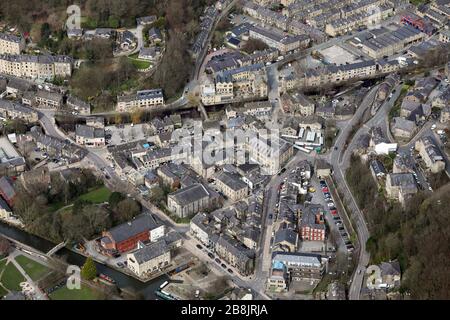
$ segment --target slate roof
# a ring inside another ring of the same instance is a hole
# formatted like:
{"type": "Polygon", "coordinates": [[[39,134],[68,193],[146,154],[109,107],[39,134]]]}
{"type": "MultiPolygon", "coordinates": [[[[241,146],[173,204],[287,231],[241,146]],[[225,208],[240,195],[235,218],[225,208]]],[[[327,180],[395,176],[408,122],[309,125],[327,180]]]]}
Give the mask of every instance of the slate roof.
{"type": "Polygon", "coordinates": [[[149,231],[155,229],[161,225],[160,223],[156,221],[154,217],[148,214],[142,214],[127,223],[122,224],[113,228],[109,230],[109,235],[110,233],[112,239],[117,243],[121,242],[143,232],[149,231]]]}

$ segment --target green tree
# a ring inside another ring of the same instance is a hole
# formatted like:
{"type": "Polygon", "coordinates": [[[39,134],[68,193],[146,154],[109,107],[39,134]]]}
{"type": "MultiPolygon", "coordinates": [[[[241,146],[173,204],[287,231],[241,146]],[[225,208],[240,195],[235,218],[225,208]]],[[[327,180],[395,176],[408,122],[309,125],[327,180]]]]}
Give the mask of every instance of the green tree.
{"type": "Polygon", "coordinates": [[[93,280],[97,275],[97,271],[96,266],[92,258],[90,257],[88,257],[85,262],[83,266],[82,265],[81,274],[82,278],[86,280],[93,280]]]}
{"type": "Polygon", "coordinates": [[[125,197],[122,193],[118,192],[112,192],[109,198],[109,201],[108,201],[111,207],[112,208],[116,208],[118,203],[123,200],[125,199],[125,197]]]}

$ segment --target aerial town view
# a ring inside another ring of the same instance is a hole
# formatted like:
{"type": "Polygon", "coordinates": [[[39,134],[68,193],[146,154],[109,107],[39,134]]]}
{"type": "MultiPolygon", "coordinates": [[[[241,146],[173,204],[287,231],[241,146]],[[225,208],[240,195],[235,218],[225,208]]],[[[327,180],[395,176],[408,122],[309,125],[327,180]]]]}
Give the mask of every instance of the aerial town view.
{"type": "Polygon", "coordinates": [[[12,0],[0,2],[0,300],[166,300],[191,302],[180,314],[200,314],[209,310],[195,309],[196,304],[251,300],[255,308],[238,311],[248,315],[265,314],[264,300],[285,300],[450,300],[450,71],[450,0],[12,0]]]}

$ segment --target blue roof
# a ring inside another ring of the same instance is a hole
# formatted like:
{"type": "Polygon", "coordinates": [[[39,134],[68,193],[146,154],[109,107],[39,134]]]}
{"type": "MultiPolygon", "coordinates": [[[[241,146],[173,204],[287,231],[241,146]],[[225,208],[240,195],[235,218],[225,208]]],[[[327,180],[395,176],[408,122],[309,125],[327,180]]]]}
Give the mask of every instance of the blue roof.
{"type": "Polygon", "coordinates": [[[272,265],[272,269],[284,270],[285,269],[285,265],[280,261],[273,261],[272,265]]]}
{"type": "Polygon", "coordinates": [[[228,44],[229,43],[233,45],[237,46],[239,45],[241,41],[238,39],[234,37],[232,37],[228,40],[228,44]]]}

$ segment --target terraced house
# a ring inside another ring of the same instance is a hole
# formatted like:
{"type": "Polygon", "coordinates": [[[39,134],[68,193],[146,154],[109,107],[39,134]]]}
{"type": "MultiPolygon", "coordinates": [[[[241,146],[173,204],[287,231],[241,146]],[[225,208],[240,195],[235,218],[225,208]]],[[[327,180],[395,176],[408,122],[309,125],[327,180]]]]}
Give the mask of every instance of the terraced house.
{"type": "Polygon", "coordinates": [[[143,90],[139,91],[135,94],[131,95],[118,96],[116,101],[118,101],[116,110],[120,112],[126,112],[130,111],[134,108],[147,108],[164,105],[164,99],[162,89],[151,89],[149,90],[143,90]]]}
{"type": "Polygon", "coordinates": [[[71,76],[72,72],[73,58],[66,56],[59,56],[41,55],[37,56],[29,55],[0,55],[0,72],[5,74],[23,78],[46,80],[52,80],[56,77],[66,78],[71,76]]]}
{"type": "Polygon", "coordinates": [[[24,38],[9,34],[4,33],[0,33],[0,54],[5,54],[16,55],[21,53],[25,48],[25,42],[24,38]]]}
{"type": "Polygon", "coordinates": [[[0,99],[0,116],[6,119],[20,119],[26,122],[33,123],[38,121],[38,115],[36,111],[30,108],[18,103],[13,102],[8,100],[0,99]]]}

